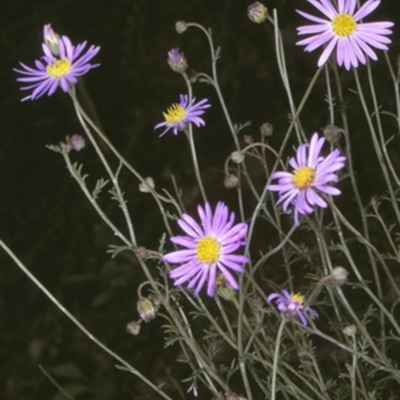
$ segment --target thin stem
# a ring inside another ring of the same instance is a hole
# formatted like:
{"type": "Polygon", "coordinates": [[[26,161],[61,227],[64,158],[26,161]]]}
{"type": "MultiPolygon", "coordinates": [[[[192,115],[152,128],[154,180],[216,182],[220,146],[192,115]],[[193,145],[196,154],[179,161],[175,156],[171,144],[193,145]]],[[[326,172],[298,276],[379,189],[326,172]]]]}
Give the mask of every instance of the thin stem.
{"type": "Polygon", "coordinates": [[[278,365],[279,353],[279,351],[281,343],[282,335],[285,325],[287,321],[286,319],[282,319],[278,331],[275,343],[275,347],[272,372],[271,394],[271,400],[275,400],[276,396],[276,381],[278,365]]]}

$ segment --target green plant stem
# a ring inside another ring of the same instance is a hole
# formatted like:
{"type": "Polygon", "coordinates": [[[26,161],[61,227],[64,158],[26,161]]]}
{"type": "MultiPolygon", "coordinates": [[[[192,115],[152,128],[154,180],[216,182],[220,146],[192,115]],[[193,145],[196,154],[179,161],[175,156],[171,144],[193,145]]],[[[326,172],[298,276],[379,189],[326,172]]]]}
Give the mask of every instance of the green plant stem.
{"type": "Polygon", "coordinates": [[[275,400],[276,396],[276,381],[278,365],[279,353],[279,351],[281,343],[282,335],[285,325],[287,321],[286,319],[282,319],[278,331],[275,343],[275,347],[272,372],[271,394],[271,400],[275,400]]]}
{"type": "Polygon", "coordinates": [[[128,371],[139,378],[153,390],[165,399],[170,400],[174,400],[169,396],[160,388],[154,384],[131,365],[110,349],[98,339],[77,320],[44,286],[25,266],[2,240],[0,240],[0,245],[3,249],[21,270],[50,300],[62,312],[71,320],[74,325],[78,328],[99,347],[127,368],[128,371]]]}

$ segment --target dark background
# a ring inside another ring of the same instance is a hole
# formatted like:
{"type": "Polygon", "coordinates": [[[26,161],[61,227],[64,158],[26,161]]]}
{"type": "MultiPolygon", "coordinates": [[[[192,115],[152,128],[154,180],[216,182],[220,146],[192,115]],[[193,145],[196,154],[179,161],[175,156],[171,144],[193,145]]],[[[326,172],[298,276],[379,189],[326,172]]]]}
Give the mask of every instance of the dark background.
{"type": "MultiPolygon", "coordinates": [[[[94,61],[102,64],[81,79],[78,90],[88,93],[86,105],[122,154],[145,176],[153,176],[158,186],[171,189],[170,174],[175,174],[189,208],[200,199],[192,173],[188,146],[183,135],[175,137],[170,133],[160,139],[153,126],[162,120],[162,112],[186,90],[183,80],[170,70],[166,62],[168,50],[177,46],[184,52],[192,70],[210,72],[209,48],[205,36],[193,27],[180,36],[174,29],[176,20],[197,22],[212,28],[215,44],[222,46],[222,57],[219,61],[219,80],[234,122],[253,122],[243,133],[258,136],[258,126],[267,121],[273,123],[276,132],[270,144],[278,146],[287,124],[288,107],[275,62],[272,26],[265,24],[259,27],[248,20],[246,13],[250,0],[184,0],[159,1],[137,0],[100,1],[87,0],[3,2],[0,14],[0,226],[0,236],[53,294],[87,327],[110,347],[158,383],[164,382],[172,350],[164,351],[158,337],[161,323],[157,320],[143,327],[139,337],[129,336],[125,331],[126,323],[136,318],[136,288],[143,278],[132,256],[123,254],[113,260],[106,252],[108,244],[120,244],[101,222],[67,172],[61,157],[45,148],[45,144],[57,144],[68,135],[83,133],[76,119],[69,96],[58,90],[53,97],[20,103],[22,96],[13,69],[21,61],[30,66],[40,56],[43,24],[50,23],[58,33],[68,35],[74,44],[85,41],[102,47],[94,61]]],[[[5,255],[0,254],[0,399],[58,399],[57,390],[38,369],[39,363],[78,399],[146,399],[146,389],[134,376],[114,369],[115,362],[72,325],[5,255]]],[[[201,166],[212,202],[232,196],[223,186],[222,162],[233,149],[231,137],[212,87],[196,83],[194,90],[197,98],[207,97],[213,106],[207,113],[207,126],[195,132],[201,166]]],[[[304,1],[266,1],[269,10],[277,6],[286,48],[288,68],[295,100],[299,101],[315,69],[319,51],[306,55],[296,45],[296,26],[304,21],[294,12],[295,8],[308,9],[304,1]]],[[[154,203],[138,191],[136,180],[126,174],[121,178],[138,235],[139,244],[155,248],[163,231],[154,203]]],[[[303,127],[310,133],[320,129],[328,122],[322,82],[320,90],[315,90],[303,115],[303,127]]],[[[91,149],[87,148],[72,157],[82,163],[92,184],[103,174],[91,149]]],[[[370,150],[355,116],[353,146],[356,161],[364,159],[370,150]]],[[[400,2],[386,0],[374,14],[375,19],[392,20],[400,15],[400,2]]],[[[399,53],[399,29],[395,27],[389,56],[394,61],[399,53]]],[[[379,182],[372,188],[367,177],[360,184],[368,197],[378,192],[379,182]]],[[[381,61],[373,68],[386,79],[380,90],[385,94],[389,80],[381,61]]],[[[114,203],[105,202],[105,207],[113,218],[120,220],[119,210],[114,203]]],[[[353,87],[350,74],[347,83],[353,87]]]]}

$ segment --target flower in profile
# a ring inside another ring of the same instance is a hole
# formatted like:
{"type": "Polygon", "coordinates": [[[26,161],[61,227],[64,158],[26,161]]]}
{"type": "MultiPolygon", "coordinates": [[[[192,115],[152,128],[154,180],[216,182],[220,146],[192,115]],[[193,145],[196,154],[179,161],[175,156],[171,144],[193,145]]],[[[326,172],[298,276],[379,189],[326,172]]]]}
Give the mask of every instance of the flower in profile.
{"type": "Polygon", "coordinates": [[[91,45],[85,52],[86,42],[73,46],[70,40],[67,36],[63,36],[59,37],[55,34],[50,25],[45,25],[44,30],[44,42],[42,46],[44,54],[41,59],[35,61],[35,68],[32,68],[20,62],[22,69],[14,69],[15,71],[24,76],[16,80],[28,84],[20,89],[23,90],[33,90],[30,95],[21,100],[24,101],[29,99],[34,100],[47,93],[50,97],[59,86],[64,92],[68,92],[69,86],[77,83],[77,77],[83,75],[91,69],[100,65],[88,63],[98,52],[100,47],[91,45]]]}
{"type": "Polygon", "coordinates": [[[302,324],[305,326],[307,325],[307,320],[304,313],[308,313],[313,320],[319,316],[316,311],[309,307],[303,307],[304,300],[304,296],[298,293],[296,294],[291,294],[286,290],[282,290],[282,294],[277,293],[273,293],[268,296],[267,301],[269,303],[275,300],[277,305],[278,310],[282,313],[284,313],[285,317],[289,318],[293,313],[297,314],[302,324]]]}
{"type": "Polygon", "coordinates": [[[381,2],[378,0],[369,0],[356,11],[357,0],[339,0],[337,7],[329,0],[306,0],[320,11],[327,18],[320,18],[298,10],[296,11],[301,15],[315,24],[299,27],[297,30],[299,35],[311,35],[311,36],[298,42],[297,45],[305,45],[305,51],[310,52],[326,44],[327,45],[321,55],[318,61],[318,67],[324,65],[336,47],[336,58],[339,66],[343,65],[348,71],[352,66],[356,68],[359,63],[366,65],[366,55],[372,59],[377,61],[377,57],[372,48],[383,50],[388,50],[387,44],[391,43],[391,40],[385,37],[393,32],[389,28],[393,26],[393,22],[370,22],[366,23],[361,21],[375,10],[381,2]]]}
{"type": "Polygon", "coordinates": [[[303,144],[298,147],[296,157],[290,158],[289,163],[294,170],[293,172],[279,171],[272,174],[271,179],[279,179],[278,183],[268,185],[267,189],[279,192],[279,198],[277,204],[283,203],[283,211],[287,214],[289,205],[294,205],[295,212],[294,216],[296,225],[299,225],[298,214],[311,214],[314,210],[314,206],[327,207],[327,203],[323,199],[318,192],[322,192],[331,195],[340,195],[340,190],[329,185],[330,182],[337,182],[339,179],[335,172],[344,167],[346,157],[340,155],[340,151],[337,148],[326,157],[319,155],[326,138],[319,138],[316,132],[312,137],[309,144],[303,144]]]}
{"type": "Polygon", "coordinates": [[[203,114],[205,109],[211,106],[207,103],[208,99],[204,99],[195,104],[195,97],[190,102],[188,95],[180,95],[180,104],[174,103],[163,113],[165,121],[156,125],[154,129],[157,129],[161,127],[167,127],[160,136],[161,137],[168,131],[172,129],[174,135],[177,135],[179,130],[181,131],[185,129],[187,123],[194,123],[198,127],[205,125],[205,121],[201,118],[199,116],[203,114]]]}
{"type": "Polygon", "coordinates": [[[170,271],[169,276],[175,280],[174,285],[177,286],[189,281],[188,289],[195,287],[196,297],[207,280],[207,294],[211,297],[215,293],[217,272],[222,273],[227,281],[234,289],[238,289],[239,285],[230,270],[241,273],[245,270],[241,264],[248,262],[248,258],[242,255],[232,254],[246,243],[243,240],[247,233],[248,227],[246,223],[234,224],[235,216],[233,212],[229,213],[228,207],[222,202],[218,202],[213,214],[210,205],[206,203],[204,209],[200,204],[197,208],[200,219],[200,225],[189,214],[183,214],[178,221],[180,228],[185,232],[186,236],[172,236],[170,241],[186,248],[163,255],[163,259],[169,263],[182,265],[170,271]]]}
{"type": "Polygon", "coordinates": [[[182,52],[177,48],[172,48],[168,53],[168,57],[167,61],[170,67],[174,72],[181,73],[185,72],[188,67],[187,61],[185,57],[184,58],[184,53],[182,52]]]}
{"type": "Polygon", "coordinates": [[[252,22],[260,24],[266,20],[267,16],[267,9],[264,4],[261,3],[257,1],[257,2],[251,4],[248,8],[248,16],[249,18],[252,22]]]}

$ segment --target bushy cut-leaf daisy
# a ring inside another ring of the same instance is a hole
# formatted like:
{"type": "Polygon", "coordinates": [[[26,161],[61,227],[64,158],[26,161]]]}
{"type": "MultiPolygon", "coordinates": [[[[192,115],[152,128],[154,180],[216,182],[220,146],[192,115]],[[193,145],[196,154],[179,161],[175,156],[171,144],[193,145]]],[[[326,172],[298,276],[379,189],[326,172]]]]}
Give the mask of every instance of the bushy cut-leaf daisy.
{"type": "Polygon", "coordinates": [[[59,86],[65,92],[67,92],[71,84],[76,84],[78,75],[79,77],[93,68],[99,66],[99,64],[90,64],[89,61],[99,52],[100,46],[91,46],[85,52],[86,41],[76,46],[72,45],[70,39],[66,36],[59,36],[54,33],[49,25],[45,25],[44,30],[44,41],[42,47],[44,54],[41,59],[35,61],[35,68],[32,68],[20,62],[22,69],[15,69],[13,70],[24,76],[16,80],[27,84],[26,86],[22,86],[20,90],[32,90],[31,94],[21,100],[24,101],[29,99],[34,100],[45,94],[51,96],[59,86]]]}
{"type": "Polygon", "coordinates": [[[283,203],[283,211],[287,213],[289,205],[293,205],[295,210],[294,216],[296,225],[299,225],[298,214],[311,214],[314,210],[314,206],[327,207],[327,204],[319,194],[318,191],[331,195],[340,195],[340,190],[329,185],[330,182],[337,182],[339,178],[335,172],[342,168],[346,162],[346,157],[340,155],[340,151],[337,148],[326,157],[319,155],[326,138],[319,138],[318,134],[314,133],[309,144],[302,144],[297,148],[296,157],[289,158],[289,165],[293,168],[293,172],[280,171],[276,172],[271,175],[271,180],[278,179],[278,183],[268,185],[267,189],[279,192],[279,198],[277,204],[283,203]]]}
{"type": "Polygon", "coordinates": [[[306,0],[310,3],[322,13],[327,18],[322,18],[314,16],[299,10],[296,11],[304,17],[315,23],[311,25],[302,26],[297,29],[299,35],[311,35],[311,36],[298,42],[297,45],[305,45],[305,51],[310,52],[324,45],[326,45],[318,61],[318,67],[324,65],[336,47],[336,58],[339,66],[343,65],[348,70],[352,67],[358,67],[359,63],[366,65],[366,55],[372,59],[377,61],[377,57],[372,48],[383,50],[388,50],[387,44],[392,42],[387,36],[393,33],[389,28],[395,25],[391,22],[370,22],[366,23],[361,21],[375,10],[380,5],[380,0],[367,0],[356,12],[357,0],[337,0],[337,7],[329,0],[306,0]]]}
{"type": "Polygon", "coordinates": [[[282,290],[282,294],[278,293],[273,293],[268,296],[267,301],[269,303],[275,300],[277,305],[277,309],[287,317],[290,317],[293,313],[297,314],[302,324],[305,326],[307,325],[307,320],[304,314],[308,313],[313,320],[319,316],[316,311],[309,307],[303,307],[304,300],[304,296],[299,293],[295,294],[294,293],[290,294],[287,290],[282,290]]]}
{"type": "Polygon", "coordinates": [[[180,95],[180,104],[174,103],[163,113],[165,121],[156,125],[154,129],[157,129],[161,127],[167,127],[160,135],[160,137],[170,130],[172,129],[174,135],[178,135],[178,131],[183,131],[188,123],[194,123],[198,127],[205,125],[205,121],[198,116],[204,114],[205,110],[211,106],[206,98],[196,103],[194,97],[190,102],[188,95],[180,95]]]}
{"type": "Polygon", "coordinates": [[[248,261],[247,257],[233,253],[245,244],[244,239],[247,233],[248,227],[246,223],[234,224],[235,214],[229,211],[227,206],[222,202],[218,202],[214,214],[208,202],[203,208],[200,204],[197,208],[200,219],[200,225],[192,217],[184,213],[178,221],[180,228],[185,232],[186,236],[172,236],[170,241],[186,248],[163,255],[163,259],[169,263],[182,265],[170,271],[169,276],[175,280],[174,285],[177,286],[189,281],[188,289],[195,287],[195,296],[199,293],[207,280],[207,295],[213,297],[216,285],[216,277],[218,272],[222,273],[230,285],[235,289],[240,288],[231,271],[242,273],[244,269],[242,265],[248,261]]]}

